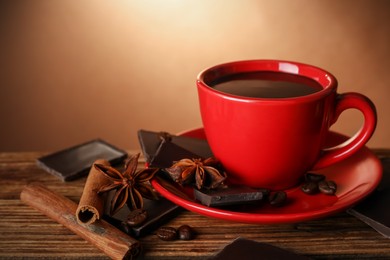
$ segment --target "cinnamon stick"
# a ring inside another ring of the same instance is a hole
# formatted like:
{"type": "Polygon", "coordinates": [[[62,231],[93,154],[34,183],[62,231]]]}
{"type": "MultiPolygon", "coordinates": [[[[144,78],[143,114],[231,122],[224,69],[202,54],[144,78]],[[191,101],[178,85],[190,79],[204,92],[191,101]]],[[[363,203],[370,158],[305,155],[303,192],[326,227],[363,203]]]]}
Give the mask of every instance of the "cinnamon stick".
{"type": "Polygon", "coordinates": [[[77,204],[65,197],[48,189],[40,184],[30,184],[25,186],[21,193],[21,200],[28,205],[40,211],[52,219],[63,225],[73,232],[89,242],[113,259],[131,259],[136,257],[140,252],[140,244],[138,241],[117,229],[107,222],[103,220],[87,225],[78,223],[76,219],[75,214],[77,208],[77,204]]]}
{"type": "MultiPolygon", "coordinates": [[[[101,218],[104,208],[104,201],[101,194],[98,194],[98,190],[104,185],[109,183],[109,180],[102,174],[92,166],[86,181],[83,192],[76,211],[76,217],[77,221],[81,224],[90,224],[101,218]]],[[[96,164],[111,165],[107,160],[100,159],[93,162],[96,164]]]]}

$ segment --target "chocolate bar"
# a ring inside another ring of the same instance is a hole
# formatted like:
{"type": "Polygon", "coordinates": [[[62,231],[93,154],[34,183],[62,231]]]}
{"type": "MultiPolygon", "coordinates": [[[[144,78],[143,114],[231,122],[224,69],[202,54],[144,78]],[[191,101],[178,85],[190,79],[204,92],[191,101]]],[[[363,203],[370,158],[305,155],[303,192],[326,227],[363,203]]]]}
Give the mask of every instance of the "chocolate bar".
{"type": "Polygon", "coordinates": [[[237,238],[231,243],[226,246],[218,253],[210,259],[213,260],[235,260],[239,259],[252,260],[258,259],[271,260],[278,259],[301,260],[306,260],[311,259],[305,256],[296,254],[290,251],[268,244],[246,239],[242,238],[237,238]]]}
{"type": "Polygon", "coordinates": [[[104,159],[108,161],[113,165],[122,161],[127,156],[126,152],[115,147],[100,139],[97,139],[75,146],[63,150],[38,158],[36,162],[39,167],[42,168],[48,172],[64,181],[70,181],[87,175],[90,168],[93,162],[98,159],[104,159]]]}
{"type": "Polygon", "coordinates": [[[144,199],[144,209],[147,213],[147,217],[146,221],[142,223],[138,226],[132,227],[126,227],[121,223],[126,222],[127,218],[130,213],[130,208],[126,205],[121,209],[114,215],[110,217],[110,202],[112,197],[114,193],[110,191],[106,200],[104,213],[103,217],[106,221],[120,229],[124,232],[134,237],[141,237],[150,233],[162,225],[169,220],[177,216],[181,212],[182,208],[162,197],[158,200],[154,200],[144,199]]]}
{"type": "Polygon", "coordinates": [[[204,205],[211,207],[234,205],[245,204],[257,202],[261,201],[268,195],[269,191],[265,189],[253,189],[248,187],[242,186],[231,186],[233,187],[222,188],[211,190],[203,190],[194,189],[194,197],[198,200],[204,205]]]}

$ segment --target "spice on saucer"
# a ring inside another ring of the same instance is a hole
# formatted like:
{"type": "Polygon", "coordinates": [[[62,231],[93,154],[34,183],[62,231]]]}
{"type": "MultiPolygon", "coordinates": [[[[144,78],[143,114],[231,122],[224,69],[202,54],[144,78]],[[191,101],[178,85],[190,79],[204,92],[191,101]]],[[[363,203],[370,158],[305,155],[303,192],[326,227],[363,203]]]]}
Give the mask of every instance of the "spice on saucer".
{"type": "Polygon", "coordinates": [[[208,189],[213,189],[218,187],[223,184],[223,183],[226,178],[226,173],[222,170],[217,170],[221,167],[219,161],[212,157],[205,159],[182,159],[176,162],[170,167],[165,169],[173,181],[177,182],[182,185],[194,184],[199,189],[205,188],[208,189]]]}
{"type": "Polygon", "coordinates": [[[230,206],[235,205],[256,203],[268,198],[268,203],[272,206],[282,206],[287,199],[287,195],[284,191],[279,191],[271,193],[269,189],[256,189],[245,186],[235,186],[225,185],[224,182],[227,178],[226,173],[222,170],[223,168],[219,161],[212,157],[205,159],[183,159],[176,162],[170,167],[164,169],[171,179],[181,185],[193,185],[195,186],[193,190],[194,198],[204,205],[210,207],[230,206]]]}
{"type": "Polygon", "coordinates": [[[143,197],[150,199],[158,199],[157,195],[151,186],[149,182],[154,176],[157,173],[158,169],[152,168],[148,168],[137,171],[139,153],[127,159],[125,163],[125,169],[123,173],[120,172],[113,167],[101,164],[93,164],[96,169],[110,180],[109,184],[102,186],[97,193],[104,193],[115,189],[116,191],[114,196],[111,201],[111,207],[110,211],[112,216],[126,204],[133,210],[143,208],[143,197]]]}

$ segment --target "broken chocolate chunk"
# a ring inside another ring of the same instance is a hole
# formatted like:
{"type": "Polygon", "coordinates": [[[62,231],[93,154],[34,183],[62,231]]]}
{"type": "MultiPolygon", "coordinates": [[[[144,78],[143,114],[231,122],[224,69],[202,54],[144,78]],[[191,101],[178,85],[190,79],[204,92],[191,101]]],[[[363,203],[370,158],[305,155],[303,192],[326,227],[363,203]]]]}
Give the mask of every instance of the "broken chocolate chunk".
{"type": "Polygon", "coordinates": [[[171,166],[176,161],[178,161],[184,158],[195,158],[200,157],[193,153],[173,143],[163,141],[157,151],[155,156],[151,158],[149,165],[149,167],[167,168],[171,166]]]}
{"type": "Polygon", "coordinates": [[[244,186],[234,186],[230,187],[219,188],[213,190],[209,190],[201,189],[203,190],[194,189],[194,197],[198,200],[204,205],[212,207],[219,206],[226,206],[231,205],[244,204],[258,202],[262,201],[270,192],[266,189],[255,189],[244,186]]]}
{"type": "Polygon", "coordinates": [[[185,158],[208,158],[213,156],[210,148],[206,140],[198,138],[194,138],[185,136],[178,136],[163,132],[156,132],[144,130],[138,130],[138,136],[139,142],[143,153],[149,166],[152,167],[166,168],[172,165],[173,162],[185,158]]]}
{"type": "Polygon", "coordinates": [[[207,189],[213,189],[217,188],[222,185],[223,181],[226,179],[226,175],[224,171],[216,168],[221,168],[219,161],[212,157],[204,160],[202,159],[182,159],[174,163],[170,168],[166,168],[165,170],[175,182],[177,182],[182,185],[189,184],[195,184],[198,189],[206,188],[207,189]]]}

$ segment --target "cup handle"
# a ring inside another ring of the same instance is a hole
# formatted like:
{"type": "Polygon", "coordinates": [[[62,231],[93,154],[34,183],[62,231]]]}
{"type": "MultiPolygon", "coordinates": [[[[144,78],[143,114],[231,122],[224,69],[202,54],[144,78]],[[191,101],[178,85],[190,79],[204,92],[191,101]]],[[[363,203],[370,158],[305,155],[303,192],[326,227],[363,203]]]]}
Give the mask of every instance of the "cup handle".
{"type": "Polygon", "coordinates": [[[362,112],[364,119],[363,127],[352,137],[341,144],[330,148],[323,149],[320,157],[317,161],[313,168],[313,170],[326,167],[342,160],[353,154],[365,145],[371,137],[376,127],[377,117],[376,109],[372,101],[363,95],[358,93],[351,92],[349,93],[338,94],[336,99],[335,110],[331,123],[331,125],[335,123],[342,112],[345,110],[353,108],[357,109],[362,112]]]}

